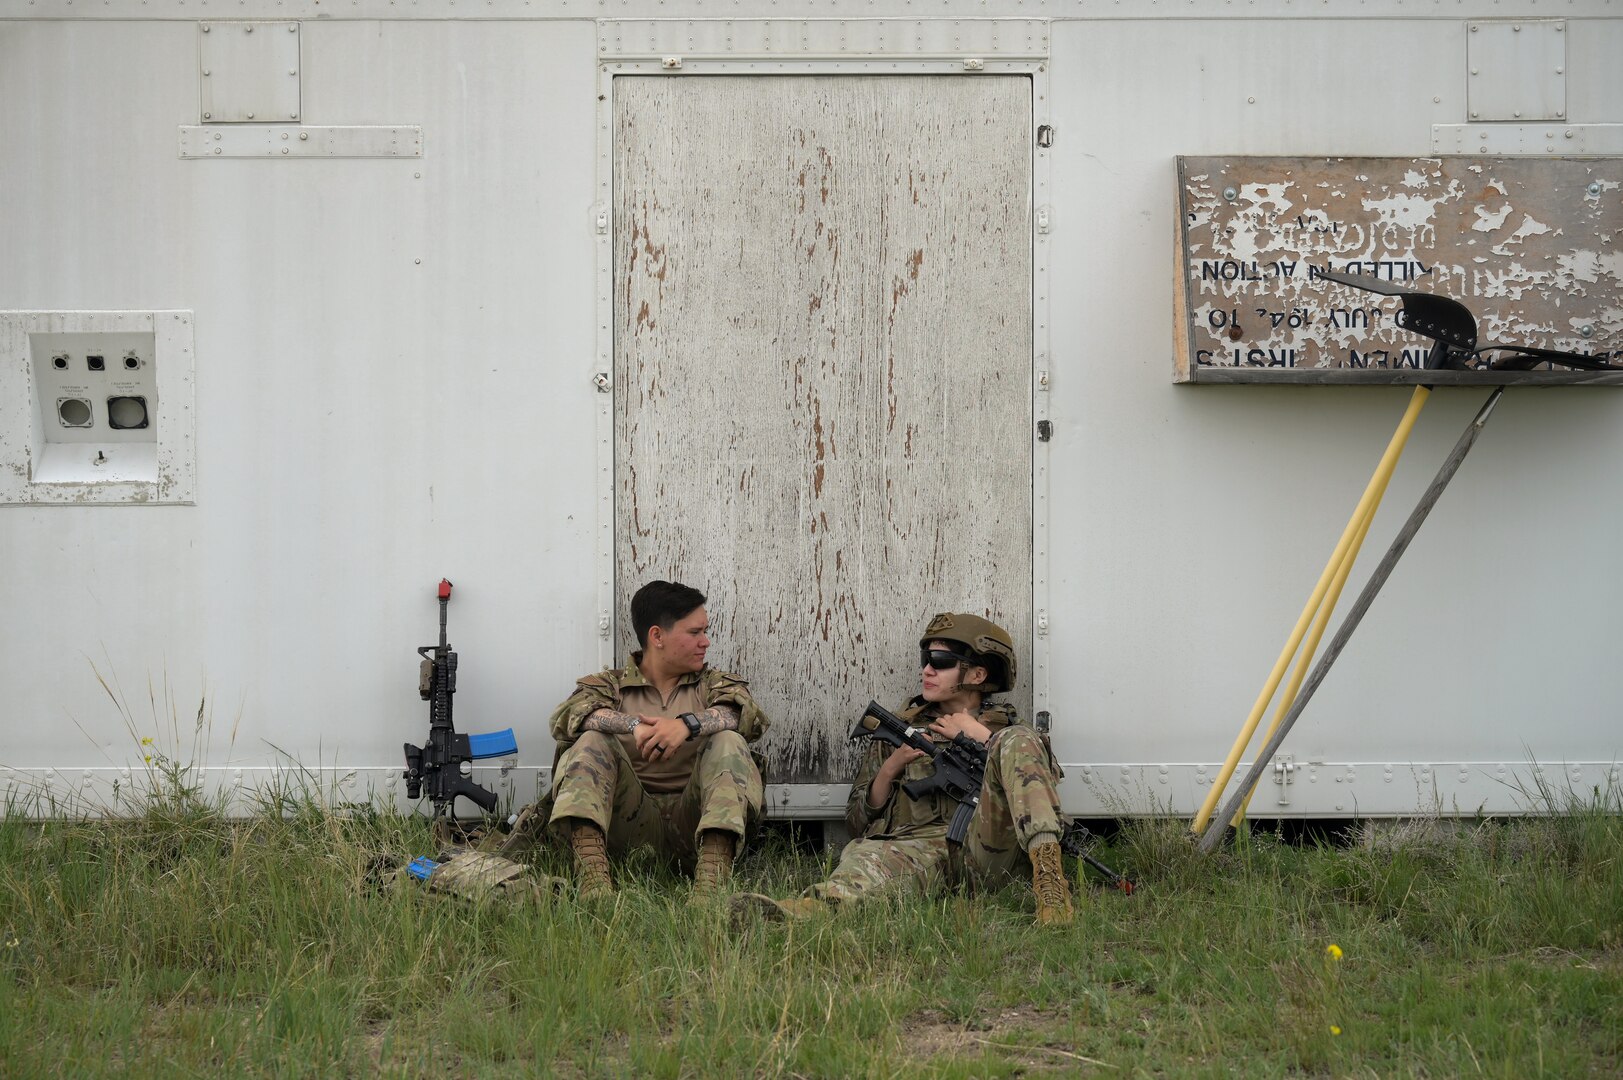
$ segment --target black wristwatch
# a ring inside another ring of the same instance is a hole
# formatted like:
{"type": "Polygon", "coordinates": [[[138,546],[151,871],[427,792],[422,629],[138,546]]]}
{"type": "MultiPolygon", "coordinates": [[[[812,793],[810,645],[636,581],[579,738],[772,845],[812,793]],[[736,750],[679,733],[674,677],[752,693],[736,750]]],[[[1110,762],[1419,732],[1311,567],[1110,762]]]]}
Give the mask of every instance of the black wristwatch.
{"type": "Polygon", "coordinates": [[[690,740],[695,739],[700,735],[701,727],[701,720],[694,712],[687,712],[680,714],[678,718],[683,721],[687,728],[688,734],[690,740]]]}

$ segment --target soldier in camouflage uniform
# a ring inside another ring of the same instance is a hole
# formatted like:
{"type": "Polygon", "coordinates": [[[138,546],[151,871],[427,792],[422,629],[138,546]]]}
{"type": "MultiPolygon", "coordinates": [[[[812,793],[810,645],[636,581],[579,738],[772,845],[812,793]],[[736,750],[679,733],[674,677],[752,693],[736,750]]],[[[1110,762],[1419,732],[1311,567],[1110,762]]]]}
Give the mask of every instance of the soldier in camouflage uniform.
{"type": "Polygon", "coordinates": [[[758,824],[765,798],[761,777],[747,744],[759,738],[769,724],[740,677],[708,667],[704,656],[710,644],[704,594],[679,583],[654,580],[638,591],[630,606],[639,646],[625,666],[584,677],[551,717],[551,733],[561,749],[554,768],[550,823],[567,838],[575,855],[580,896],[588,898],[613,895],[608,856],[642,845],[652,846],[684,865],[694,865],[696,896],[720,893],[730,876],[733,859],[758,824]]]}
{"type": "Polygon", "coordinates": [[[988,695],[1012,688],[1016,670],[1011,638],[1000,627],[974,615],[942,613],[932,618],[921,639],[922,692],[897,713],[909,725],[927,728],[936,742],[947,742],[960,732],[987,746],[987,761],[980,801],[961,851],[954,851],[946,836],[957,804],[941,791],[913,799],[900,786],[931,775],[935,765],[922,751],[870,741],[847,802],[847,822],[855,838],[844,850],[834,874],[806,890],[800,899],[779,901],[755,894],[741,894],[731,902],[735,919],[800,917],[868,897],[909,892],[932,893],[966,876],[971,885],[999,884],[1031,865],[1040,923],[1068,923],[1074,916],[1058,842],[1063,826],[1057,789],[1058,769],[1043,739],[1006,704],[987,702],[988,695]]]}

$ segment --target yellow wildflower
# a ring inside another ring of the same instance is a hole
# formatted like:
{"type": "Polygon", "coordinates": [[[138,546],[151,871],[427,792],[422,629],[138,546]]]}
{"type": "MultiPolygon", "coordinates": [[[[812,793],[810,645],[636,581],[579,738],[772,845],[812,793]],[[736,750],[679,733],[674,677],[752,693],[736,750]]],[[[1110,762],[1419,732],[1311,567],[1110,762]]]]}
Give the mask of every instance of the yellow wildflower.
{"type": "Polygon", "coordinates": [[[1339,946],[1334,943],[1327,945],[1326,952],[1332,960],[1339,960],[1343,957],[1343,952],[1339,946]]]}
{"type": "Polygon", "coordinates": [[[1338,1026],[1334,1025],[1330,1025],[1329,1029],[1331,1036],[1338,1036],[1342,1033],[1342,1029],[1338,1026]]]}
{"type": "Polygon", "coordinates": [[[154,739],[151,737],[143,737],[141,740],[141,746],[148,746],[154,744],[154,739]]]}

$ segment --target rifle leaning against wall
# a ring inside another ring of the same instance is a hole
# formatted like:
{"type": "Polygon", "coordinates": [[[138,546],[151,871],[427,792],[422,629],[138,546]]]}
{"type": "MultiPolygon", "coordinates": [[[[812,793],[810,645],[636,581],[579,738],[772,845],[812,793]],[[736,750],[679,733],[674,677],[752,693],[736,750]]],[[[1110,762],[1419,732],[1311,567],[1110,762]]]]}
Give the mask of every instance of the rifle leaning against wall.
{"type": "Polygon", "coordinates": [[[456,688],[457,655],[447,642],[447,609],[453,583],[443,578],[437,587],[440,610],[439,644],[417,648],[421,660],[419,689],[422,698],[429,702],[430,730],[425,745],[404,744],[406,767],[405,775],[407,798],[418,799],[426,788],[434,809],[434,818],[453,816],[456,796],[464,796],[489,815],[497,805],[496,793],[471,781],[472,760],[517,755],[517,743],[511,728],[485,734],[469,735],[456,732],[452,718],[452,697],[456,688]]]}
{"type": "MultiPolygon", "coordinates": [[[[948,842],[962,845],[977,806],[984,778],[988,747],[960,733],[947,743],[935,743],[927,729],[910,726],[874,700],[848,733],[851,739],[873,737],[895,748],[906,746],[921,751],[935,762],[935,772],[930,776],[902,784],[902,789],[911,799],[940,790],[959,803],[948,829],[948,842]]],[[[1061,840],[1062,850],[1078,858],[1104,876],[1127,896],[1133,893],[1136,885],[1087,853],[1086,848],[1093,834],[1073,820],[1067,824],[1061,840]]]]}

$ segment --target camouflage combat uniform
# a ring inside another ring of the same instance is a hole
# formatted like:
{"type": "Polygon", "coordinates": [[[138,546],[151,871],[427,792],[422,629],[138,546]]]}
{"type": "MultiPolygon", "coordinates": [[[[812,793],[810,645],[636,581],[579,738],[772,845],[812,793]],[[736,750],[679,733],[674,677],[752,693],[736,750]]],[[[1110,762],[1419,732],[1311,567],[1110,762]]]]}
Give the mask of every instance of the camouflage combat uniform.
{"type": "Polygon", "coordinates": [[[717,829],[738,836],[737,851],[757,828],[765,799],[760,771],[746,744],[756,741],[769,725],[741,677],[708,667],[682,676],[669,698],[664,699],[638,668],[641,653],[634,653],[625,668],[607,670],[578,680],[576,692],[555,710],[549,725],[560,750],[554,769],[549,822],[555,825],[565,818],[586,819],[604,831],[611,854],[650,844],[685,866],[694,863],[699,832],[717,829]],[[686,740],[666,761],[645,761],[638,752],[633,736],[583,730],[585,720],[601,707],[624,713],[664,716],[703,712],[715,705],[729,705],[740,712],[739,729],[686,740]]]}
{"type": "MultiPolygon", "coordinates": [[[[804,895],[832,902],[847,902],[886,893],[915,892],[932,893],[952,883],[957,871],[946,833],[959,804],[944,793],[932,792],[913,800],[902,789],[903,783],[931,776],[935,764],[926,757],[910,763],[898,779],[886,804],[877,810],[868,805],[868,793],[876,773],[893,748],[871,739],[849,797],[846,819],[853,835],[831,877],[808,888],[804,895]]],[[[986,704],[976,719],[992,731],[980,801],[960,855],[969,884],[992,885],[1022,873],[1029,866],[1024,852],[1037,842],[1059,839],[1062,827],[1057,786],[1058,769],[1046,744],[1033,728],[1019,720],[1007,704],[986,704]]],[[[940,715],[939,707],[916,698],[897,714],[911,725],[925,727],[940,715]]]]}

